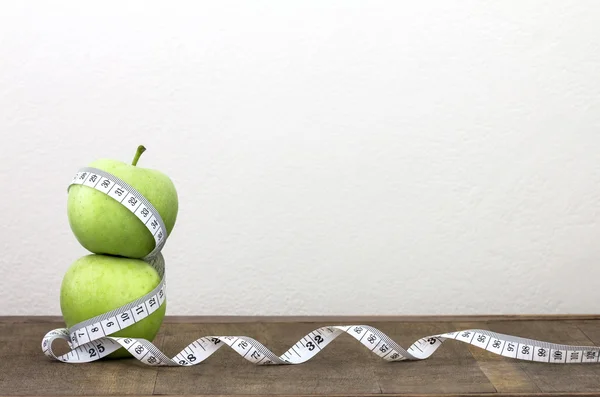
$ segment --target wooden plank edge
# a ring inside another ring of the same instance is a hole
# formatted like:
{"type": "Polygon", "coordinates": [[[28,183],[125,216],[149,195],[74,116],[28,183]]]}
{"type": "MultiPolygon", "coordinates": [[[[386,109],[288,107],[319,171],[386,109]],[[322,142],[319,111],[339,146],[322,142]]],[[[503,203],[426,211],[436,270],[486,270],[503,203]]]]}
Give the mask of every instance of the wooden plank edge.
{"type": "MultiPolygon", "coordinates": [[[[207,315],[189,316],[169,315],[165,317],[164,323],[168,324],[187,323],[305,323],[341,323],[348,324],[382,322],[475,322],[498,321],[567,321],[600,320],[600,314],[502,314],[496,315],[487,314],[483,315],[359,315],[285,316],[255,316],[207,315]]],[[[0,316],[0,323],[63,323],[62,316],[22,315],[15,315],[11,316],[0,316]]]]}
{"type": "MultiPolygon", "coordinates": [[[[404,397],[408,396],[413,397],[486,397],[555,397],[578,396],[584,397],[593,396],[600,396],[600,392],[553,392],[512,393],[502,393],[498,392],[480,393],[471,393],[467,392],[463,393],[434,394],[412,393],[387,393],[375,394],[333,393],[321,394],[263,394],[260,396],[279,397],[318,397],[322,396],[341,397],[404,397]]],[[[153,395],[134,395],[137,397],[154,397],[158,396],[181,397],[257,397],[257,394],[188,394],[181,395],[173,394],[155,394],[153,395]]],[[[87,397],[97,397],[118,396],[120,395],[80,395],[87,397]]],[[[32,397],[43,396],[48,397],[53,395],[42,394],[44,395],[23,395],[20,397],[32,397]]],[[[6,395],[0,394],[0,397],[14,397],[14,395],[6,395]]],[[[78,395],[68,395],[72,397],[78,395]]]]}

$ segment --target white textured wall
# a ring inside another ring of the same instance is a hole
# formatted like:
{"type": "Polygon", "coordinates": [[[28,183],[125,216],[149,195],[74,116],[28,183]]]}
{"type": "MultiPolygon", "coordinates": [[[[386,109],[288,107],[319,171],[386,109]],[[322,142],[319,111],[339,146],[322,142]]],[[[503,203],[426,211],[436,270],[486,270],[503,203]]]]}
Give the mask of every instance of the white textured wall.
{"type": "Polygon", "coordinates": [[[264,314],[598,313],[600,293],[600,2],[566,0],[559,2],[516,1],[510,2],[454,1],[425,2],[327,1],[265,2],[108,2],[82,3],[4,2],[0,7],[0,187],[1,241],[0,314],[59,314],[59,287],[63,273],[74,260],[85,253],[71,234],[66,217],[66,186],[77,168],[101,156],[130,161],[138,143],[148,147],[139,165],[162,170],[174,179],[180,196],[179,220],[165,250],[169,288],[168,314],[264,314]]]}

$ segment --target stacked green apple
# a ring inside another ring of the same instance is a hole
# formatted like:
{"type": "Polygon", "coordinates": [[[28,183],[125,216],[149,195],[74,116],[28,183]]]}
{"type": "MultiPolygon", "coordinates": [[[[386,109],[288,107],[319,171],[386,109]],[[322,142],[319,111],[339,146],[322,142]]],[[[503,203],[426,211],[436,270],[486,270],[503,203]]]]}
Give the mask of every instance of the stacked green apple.
{"type": "MultiPolygon", "coordinates": [[[[120,307],[141,297],[152,291],[161,281],[158,273],[144,258],[155,249],[155,238],[137,216],[111,197],[91,187],[83,185],[73,185],[69,187],[67,211],[70,227],[80,244],[91,253],[76,260],[69,268],[63,278],[60,293],[60,305],[65,324],[69,328],[76,324],[120,307]]],[[[178,196],[174,185],[170,178],[159,171],[136,166],[145,148],[140,145],[131,164],[109,159],[100,159],[87,165],[105,171],[121,179],[142,194],[157,210],[165,225],[168,238],[173,229],[178,211],[178,196]]],[[[152,341],[157,334],[165,316],[166,300],[161,307],[147,317],[124,329],[110,336],[141,338],[152,341]]],[[[113,358],[131,356],[123,347],[107,356],[113,358]]]]}

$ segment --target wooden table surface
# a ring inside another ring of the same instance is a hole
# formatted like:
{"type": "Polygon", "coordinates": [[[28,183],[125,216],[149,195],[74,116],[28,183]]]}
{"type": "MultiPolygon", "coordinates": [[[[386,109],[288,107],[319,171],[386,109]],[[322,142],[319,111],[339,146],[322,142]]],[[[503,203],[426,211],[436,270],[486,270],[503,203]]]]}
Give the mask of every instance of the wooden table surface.
{"type": "MultiPolygon", "coordinates": [[[[42,337],[47,331],[64,326],[59,317],[0,317],[0,395],[284,395],[288,396],[307,395],[448,395],[491,396],[512,395],[600,395],[600,364],[542,364],[506,358],[458,341],[448,340],[429,359],[418,361],[389,363],[379,358],[348,335],[341,335],[314,358],[304,364],[281,366],[258,366],[251,364],[227,347],[221,349],[203,363],[192,367],[148,367],[133,359],[99,361],[87,364],[67,364],[50,360],[42,354],[40,346],[42,337]]],[[[321,326],[365,324],[378,328],[406,348],[419,338],[434,334],[471,328],[478,328],[550,342],[579,345],[600,346],[600,316],[589,316],[407,317],[333,317],[329,318],[219,317],[167,317],[154,343],[171,358],[194,340],[204,335],[244,335],[256,338],[277,354],[281,354],[310,331],[321,326]]]]}

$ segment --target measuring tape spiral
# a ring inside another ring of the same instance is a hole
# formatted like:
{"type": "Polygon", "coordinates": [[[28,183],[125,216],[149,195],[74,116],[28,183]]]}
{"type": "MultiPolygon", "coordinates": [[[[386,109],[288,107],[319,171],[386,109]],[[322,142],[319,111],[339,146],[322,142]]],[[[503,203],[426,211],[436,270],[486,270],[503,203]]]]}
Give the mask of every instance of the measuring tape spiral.
{"type": "Polygon", "coordinates": [[[223,346],[228,346],[249,362],[259,365],[274,365],[301,364],[311,359],[341,334],[349,335],[386,362],[427,359],[448,339],[464,342],[498,355],[514,359],[537,362],[565,364],[572,363],[599,363],[600,347],[557,344],[478,329],[471,329],[426,336],[416,341],[406,350],[381,331],[368,325],[336,325],[321,327],[310,332],[279,357],[255,339],[245,336],[204,336],[194,341],[172,358],[165,355],[150,341],[141,338],[113,337],[111,335],[142,320],[155,311],[166,301],[165,260],[160,252],[167,239],[166,227],[159,213],[149,201],[134,188],[110,173],[95,168],[83,167],[76,173],[69,186],[76,185],[88,186],[112,197],[135,214],[154,236],[156,246],[143,260],[150,264],[159,274],[160,282],[151,292],[121,307],[74,325],[70,328],[61,328],[50,331],[42,338],[42,351],[48,357],[66,363],[85,363],[98,360],[121,348],[125,348],[134,357],[141,362],[151,366],[191,366],[201,363],[223,346]],[[58,356],[52,351],[52,343],[58,339],[65,340],[72,351],[58,356]]]}

